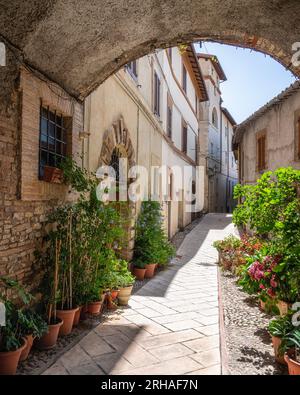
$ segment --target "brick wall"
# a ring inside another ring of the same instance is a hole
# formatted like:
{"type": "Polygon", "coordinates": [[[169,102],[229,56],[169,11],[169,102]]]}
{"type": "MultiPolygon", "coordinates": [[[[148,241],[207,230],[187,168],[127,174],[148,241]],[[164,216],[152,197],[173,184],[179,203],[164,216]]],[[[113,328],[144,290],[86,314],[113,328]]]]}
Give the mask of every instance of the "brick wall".
{"type": "Polygon", "coordinates": [[[5,88],[0,92],[0,275],[9,275],[14,276],[26,283],[35,284],[39,279],[39,270],[33,267],[35,250],[40,248],[43,240],[45,221],[50,210],[62,201],[75,198],[69,194],[67,186],[47,183],[38,179],[39,116],[40,106],[41,101],[55,110],[73,118],[72,133],[72,151],[75,156],[80,153],[81,145],[78,134],[83,128],[83,118],[82,105],[69,96],[59,87],[34,75],[26,69],[17,65],[13,59],[9,58],[9,65],[0,71],[0,86],[5,88]]]}

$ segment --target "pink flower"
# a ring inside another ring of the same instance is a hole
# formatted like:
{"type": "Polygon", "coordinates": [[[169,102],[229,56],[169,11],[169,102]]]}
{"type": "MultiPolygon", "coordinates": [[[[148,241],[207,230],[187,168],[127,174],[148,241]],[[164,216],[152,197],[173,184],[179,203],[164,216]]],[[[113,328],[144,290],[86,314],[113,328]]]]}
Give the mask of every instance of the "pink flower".
{"type": "Polygon", "coordinates": [[[271,287],[275,288],[279,285],[278,284],[275,280],[275,275],[273,275],[270,281],[270,283],[271,287]]]}
{"type": "Polygon", "coordinates": [[[259,288],[263,290],[265,289],[265,286],[262,284],[261,285],[260,283],[259,288]]]}
{"type": "Polygon", "coordinates": [[[267,293],[271,298],[275,297],[275,294],[273,290],[271,289],[273,288],[269,288],[267,291],[267,293]]]}

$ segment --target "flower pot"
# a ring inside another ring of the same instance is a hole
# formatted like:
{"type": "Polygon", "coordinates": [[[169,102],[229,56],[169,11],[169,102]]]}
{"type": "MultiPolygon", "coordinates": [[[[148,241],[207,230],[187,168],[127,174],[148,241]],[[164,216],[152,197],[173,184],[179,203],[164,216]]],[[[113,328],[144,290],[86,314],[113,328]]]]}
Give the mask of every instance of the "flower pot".
{"type": "Polygon", "coordinates": [[[147,269],[143,268],[134,267],[133,274],[136,278],[137,280],[142,281],[143,281],[145,277],[146,270],[147,269]]]}
{"type": "Polygon", "coordinates": [[[100,312],[102,304],[102,301],[97,301],[95,302],[90,302],[87,306],[88,313],[94,315],[98,315],[100,312]]]}
{"type": "Polygon", "coordinates": [[[288,366],[289,374],[290,375],[300,375],[300,363],[295,360],[295,351],[293,350],[289,350],[286,354],[285,352],[284,358],[288,366]]]}
{"type": "Polygon", "coordinates": [[[116,300],[118,296],[120,290],[119,289],[117,290],[113,289],[115,290],[111,290],[111,296],[113,300],[116,300]]]}
{"type": "Polygon", "coordinates": [[[59,335],[61,336],[65,336],[71,333],[73,326],[75,314],[79,308],[77,306],[76,308],[67,310],[57,310],[56,314],[58,315],[56,316],[62,320],[63,320],[63,324],[60,328],[59,331],[59,335]]]}
{"type": "Polygon", "coordinates": [[[281,345],[282,341],[282,339],[278,337],[272,336],[272,342],[274,351],[275,359],[278,363],[282,364],[286,364],[284,356],[279,353],[279,349],[281,345]]]}
{"type": "Polygon", "coordinates": [[[88,312],[88,306],[86,303],[84,306],[83,304],[80,314],[80,320],[85,320],[87,318],[86,315],[88,312]]]}
{"type": "Polygon", "coordinates": [[[131,285],[120,289],[118,297],[119,304],[124,306],[127,305],[130,298],[132,292],[133,286],[131,285]]]}
{"type": "Polygon", "coordinates": [[[21,353],[19,361],[25,361],[27,359],[32,347],[34,339],[32,334],[28,335],[25,336],[26,342],[26,346],[21,353]]]}
{"type": "Polygon", "coordinates": [[[48,332],[43,335],[37,342],[36,344],[37,348],[41,349],[42,350],[47,350],[53,348],[56,344],[59,332],[60,329],[63,324],[63,320],[59,319],[56,320],[58,321],[54,324],[48,324],[48,332]]]}
{"type": "Polygon", "coordinates": [[[260,308],[262,311],[266,311],[266,302],[265,302],[261,300],[260,301],[260,308]]]}
{"type": "Polygon", "coordinates": [[[288,314],[288,311],[290,307],[290,304],[286,302],[282,301],[278,301],[277,304],[277,308],[279,309],[280,315],[280,316],[284,316],[288,314]]]}
{"type": "Polygon", "coordinates": [[[22,351],[26,348],[27,344],[27,341],[24,337],[23,342],[23,344],[18,349],[14,351],[0,352],[0,375],[15,375],[18,365],[22,351]]]}
{"type": "Polygon", "coordinates": [[[44,170],[43,181],[53,183],[57,183],[61,184],[63,180],[63,171],[60,169],[55,167],[49,166],[44,166],[44,170]]]}
{"type": "Polygon", "coordinates": [[[145,278],[149,278],[148,279],[153,277],[154,275],[155,270],[156,266],[156,264],[154,263],[152,264],[147,264],[145,268],[146,270],[145,274],[145,278]]]}
{"type": "Polygon", "coordinates": [[[74,316],[73,326],[77,326],[79,323],[81,315],[81,313],[83,306],[79,306],[77,311],[76,312],[74,316]]]}

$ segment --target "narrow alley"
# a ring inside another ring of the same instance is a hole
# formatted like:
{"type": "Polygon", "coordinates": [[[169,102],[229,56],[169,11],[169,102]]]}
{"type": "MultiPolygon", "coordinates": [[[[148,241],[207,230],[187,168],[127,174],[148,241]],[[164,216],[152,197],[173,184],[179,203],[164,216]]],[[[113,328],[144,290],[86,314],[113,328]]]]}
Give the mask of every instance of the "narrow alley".
{"type": "Polygon", "coordinates": [[[44,374],[96,374],[130,374],[134,375],[163,374],[218,374],[222,374],[218,286],[217,252],[212,246],[213,242],[235,232],[230,214],[207,214],[193,230],[186,236],[169,268],[159,273],[152,281],[145,284],[131,299],[128,307],[118,311],[108,320],[94,329],[76,345],[57,360],[44,374]]]}

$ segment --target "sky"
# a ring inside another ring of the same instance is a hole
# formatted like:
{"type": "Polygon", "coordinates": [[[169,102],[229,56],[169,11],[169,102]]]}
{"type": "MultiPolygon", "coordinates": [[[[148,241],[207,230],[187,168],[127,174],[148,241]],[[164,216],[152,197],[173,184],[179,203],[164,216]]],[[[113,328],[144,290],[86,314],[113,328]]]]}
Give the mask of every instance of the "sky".
{"type": "Polygon", "coordinates": [[[238,123],[242,122],[249,116],[295,81],[295,77],[280,64],[269,56],[250,50],[222,44],[205,42],[200,49],[196,43],[195,47],[197,52],[202,52],[216,55],[227,77],[227,81],[221,83],[220,87],[222,92],[223,106],[227,108],[238,123]]]}

